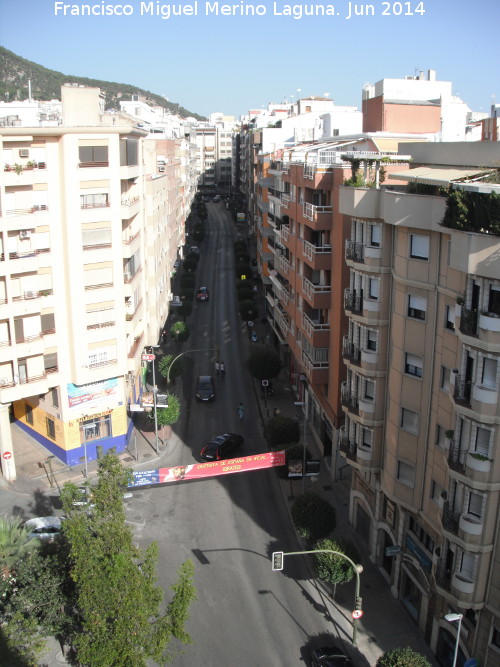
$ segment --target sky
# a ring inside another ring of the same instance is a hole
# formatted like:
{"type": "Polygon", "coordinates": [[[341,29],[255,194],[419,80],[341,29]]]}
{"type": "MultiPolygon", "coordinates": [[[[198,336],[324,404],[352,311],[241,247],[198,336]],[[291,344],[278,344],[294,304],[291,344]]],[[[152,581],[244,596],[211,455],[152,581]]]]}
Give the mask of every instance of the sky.
{"type": "Polygon", "coordinates": [[[427,0],[423,2],[350,2],[346,0],[321,0],[314,2],[255,0],[229,2],[182,0],[173,3],[159,0],[0,0],[0,45],[22,57],[65,74],[131,84],[163,96],[193,112],[206,116],[215,111],[238,117],[252,109],[308,96],[328,96],[339,105],[360,106],[363,86],[387,78],[398,79],[434,69],[439,81],[452,81],[452,90],[474,111],[489,112],[492,103],[500,103],[500,0],[427,0]],[[95,13],[91,16],[83,15],[85,5],[95,13]]]}

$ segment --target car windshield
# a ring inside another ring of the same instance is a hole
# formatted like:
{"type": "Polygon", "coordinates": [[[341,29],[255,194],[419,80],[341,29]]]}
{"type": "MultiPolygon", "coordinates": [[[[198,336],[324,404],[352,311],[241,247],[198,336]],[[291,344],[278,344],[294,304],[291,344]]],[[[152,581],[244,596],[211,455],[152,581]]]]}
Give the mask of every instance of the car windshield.
{"type": "Polygon", "coordinates": [[[211,378],[209,377],[201,377],[199,380],[199,388],[202,389],[212,389],[212,385],[211,378]]]}

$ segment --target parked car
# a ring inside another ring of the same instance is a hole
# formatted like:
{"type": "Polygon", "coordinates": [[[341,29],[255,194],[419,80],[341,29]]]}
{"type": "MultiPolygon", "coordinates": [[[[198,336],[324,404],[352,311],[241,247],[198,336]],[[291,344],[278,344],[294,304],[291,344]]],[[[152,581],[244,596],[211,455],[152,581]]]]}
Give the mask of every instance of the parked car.
{"type": "Polygon", "coordinates": [[[221,196],[219,195],[215,195],[214,199],[213,197],[213,202],[215,203],[219,203],[221,200],[221,196]]]}
{"type": "Polygon", "coordinates": [[[319,648],[312,651],[311,660],[312,667],[351,667],[353,663],[351,659],[339,648],[333,645],[332,646],[319,648]]]}
{"type": "Polygon", "coordinates": [[[226,459],[233,457],[237,450],[241,448],[244,443],[244,439],[241,435],[232,433],[233,434],[223,434],[215,437],[205,446],[201,449],[201,459],[204,461],[210,461],[226,459]]]}
{"type": "Polygon", "coordinates": [[[201,286],[198,290],[196,295],[196,299],[199,301],[209,301],[209,291],[207,287],[205,286],[201,286]]]}
{"type": "Polygon", "coordinates": [[[189,250],[189,253],[193,253],[194,254],[199,255],[200,253],[199,247],[194,245],[195,246],[191,246],[189,250]]]}
{"type": "Polygon", "coordinates": [[[61,527],[62,521],[61,517],[55,516],[50,516],[46,517],[37,517],[27,520],[24,525],[30,530],[30,538],[37,538],[41,540],[53,541],[61,532],[61,527]]]}
{"type": "Polygon", "coordinates": [[[196,389],[196,398],[198,401],[207,402],[213,400],[215,397],[215,389],[213,377],[209,375],[202,375],[198,377],[196,389]]]}

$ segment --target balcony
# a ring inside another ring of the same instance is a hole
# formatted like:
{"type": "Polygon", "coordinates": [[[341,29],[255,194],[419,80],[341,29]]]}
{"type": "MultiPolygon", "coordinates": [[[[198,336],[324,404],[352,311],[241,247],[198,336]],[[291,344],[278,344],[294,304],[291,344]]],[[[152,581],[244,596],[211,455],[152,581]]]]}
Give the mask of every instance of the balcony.
{"type": "Polygon", "coordinates": [[[461,405],[465,407],[470,407],[471,403],[471,396],[472,382],[460,374],[456,374],[453,393],[453,397],[456,403],[461,405]]]}
{"type": "Polygon", "coordinates": [[[461,474],[465,474],[466,465],[465,463],[467,454],[467,450],[462,449],[456,444],[454,440],[451,440],[448,455],[448,464],[451,469],[461,474]]]}
{"type": "Polygon", "coordinates": [[[315,270],[329,270],[331,267],[331,263],[332,249],[330,245],[320,246],[314,245],[307,241],[304,241],[303,246],[303,256],[308,260],[308,264],[315,270]]]}
{"type": "Polygon", "coordinates": [[[328,351],[326,348],[326,357],[322,358],[321,350],[314,350],[314,359],[310,358],[305,350],[303,348],[301,359],[302,367],[311,384],[326,384],[328,381],[328,372],[329,366],[328,355],[328,351]]]}
{"type": "Polygon", "coordinates": [[[459,327],[461,333],[468,336],[472,336],[476,337],[478,334],[478,312],[475,310],[470,310],[463,307],[462,308],[459,327]]]}
{"type": "Polygon", "coordinates": [[[348,260],[359,263],[364,263],[364,244],[349,240],[346,240],[345,255],[345,259],[348,260]]]}
{"type": "Polygon", "coordinates": [[[307,225],[316,230],[327,230],[331,228],[332,222],[333,206],[320,206],[305,202],[303,204],[303,217],[311,223],[307,225]]]}
{"type": "Polygon", "coordinates": [[[141,205],[139,196],[132,197],[128,197],[122,198],[121,203],[121,219],[125,220],[129,219],[138,213],[141,205]]]}
{"type": "Polygon", "coordinates": [[[341,386],[341,404],[348,409],[348,411],[358,415],[359,409],[359,401],[357,395],[348,387],[346,382],[343,382],[341,386]]]}
{"type": "Polygon", "coordinates": [[[451,533],[456,536],[458,536],[460,521],[460,513],[455,511],[450,508],[449,502],[445,502],[442,513],[442,523],[443,529],[451,533]]]}
{"type": "Polygon", "coordinates": [[[349,216],[370,219],[383,217],[380,212],[381,204],[381,191],[376,189],[358,188],[347,186],[341,186],[339,189],[339,209],[341,213],[349,216]]]}
{"type": "Polygon", "coordinates": [[[345,289],[344,296],[344,306],[345,310],[357,314],[361,315],[363,312],[363,295],[362,291],[358,292],[354,290],[349,289],[345,289]]]}
{"type": "Polygon", "coordinates": [[[302,325],[305,333],[314,347],[327,347],[329,343],[330,327],[330,323],[321,323],[311,320],[304,312],[302,320],[302,325]]]}
{"type": "Polygon", "coordinates": [[[346,458],[355,461],[356,459],[356,443],[350,440],[345,432],[345,428],[341,426],[339,433],[339,437],[338,442],[339,446],[339,450],[346,455],[346,458]]]}
{"type": "Polygon", "coordinates": [[[288,275],[290,267],[290,264],[287,258],[283,255],[282,255],[278,257],[278,269],[281,275],[286,276],[288,275]]]}
{"type": "Polygon", "coordinates": [[[352,363],[356,365],[360,365],[361,361],[361,349],[351,341],[349,339],[347,335],[343,339],[343,351],[342,349],[343,358],[348,360],[352,363]]]}
{"type": "Polygon", "coordinates": [[[313,284],[311,281],[304,277],[302,283],[302,287],[304,295],[310,304],[315,309],[322,309],[330,307],[331,295],[331,285],[325,285],[313,284]]]}

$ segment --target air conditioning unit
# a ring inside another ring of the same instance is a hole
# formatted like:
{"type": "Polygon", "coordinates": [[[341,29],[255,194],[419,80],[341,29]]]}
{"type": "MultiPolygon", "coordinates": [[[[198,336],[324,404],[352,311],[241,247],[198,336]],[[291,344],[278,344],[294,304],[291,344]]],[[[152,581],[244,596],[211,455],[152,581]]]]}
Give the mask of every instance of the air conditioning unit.
{"type": "Polygon", "coordinates": [[[124,274],[124,280],[126,281],[130,281],[131,279],[131,275],[130,271],[125,271],[124,274]]]}
{"type": "Polygon", "coordinates": [[[24,292],[24,298],[26,299],[30,299],[37,298],[38,294],[38,292],[33,290],[29,290],[24,292]]]}
{"type": "Polygon", "coordinates": [[[19,149],[19,157],[24,158],[28,158],[29,156],[29,150],[27,149],[19,149]]]}
{"type": "Polygon", "coordinates": [[[21,239],[25,239],[30,237],[31,235],[31,231],[29,230],[20,230],[19,234],[19,238],[21,239]]]}
{"type": "Polygon", "coordinates": [[[159,166],[158,169],[159,172],[165,172],[165,166],[159,166]]]}
{"type": "Polygon", "coordinates": [[[46,211],[47,209],[47,205],[43,204],[36,204],[33,206],[33,210],[36,211],[46,211]]]}

